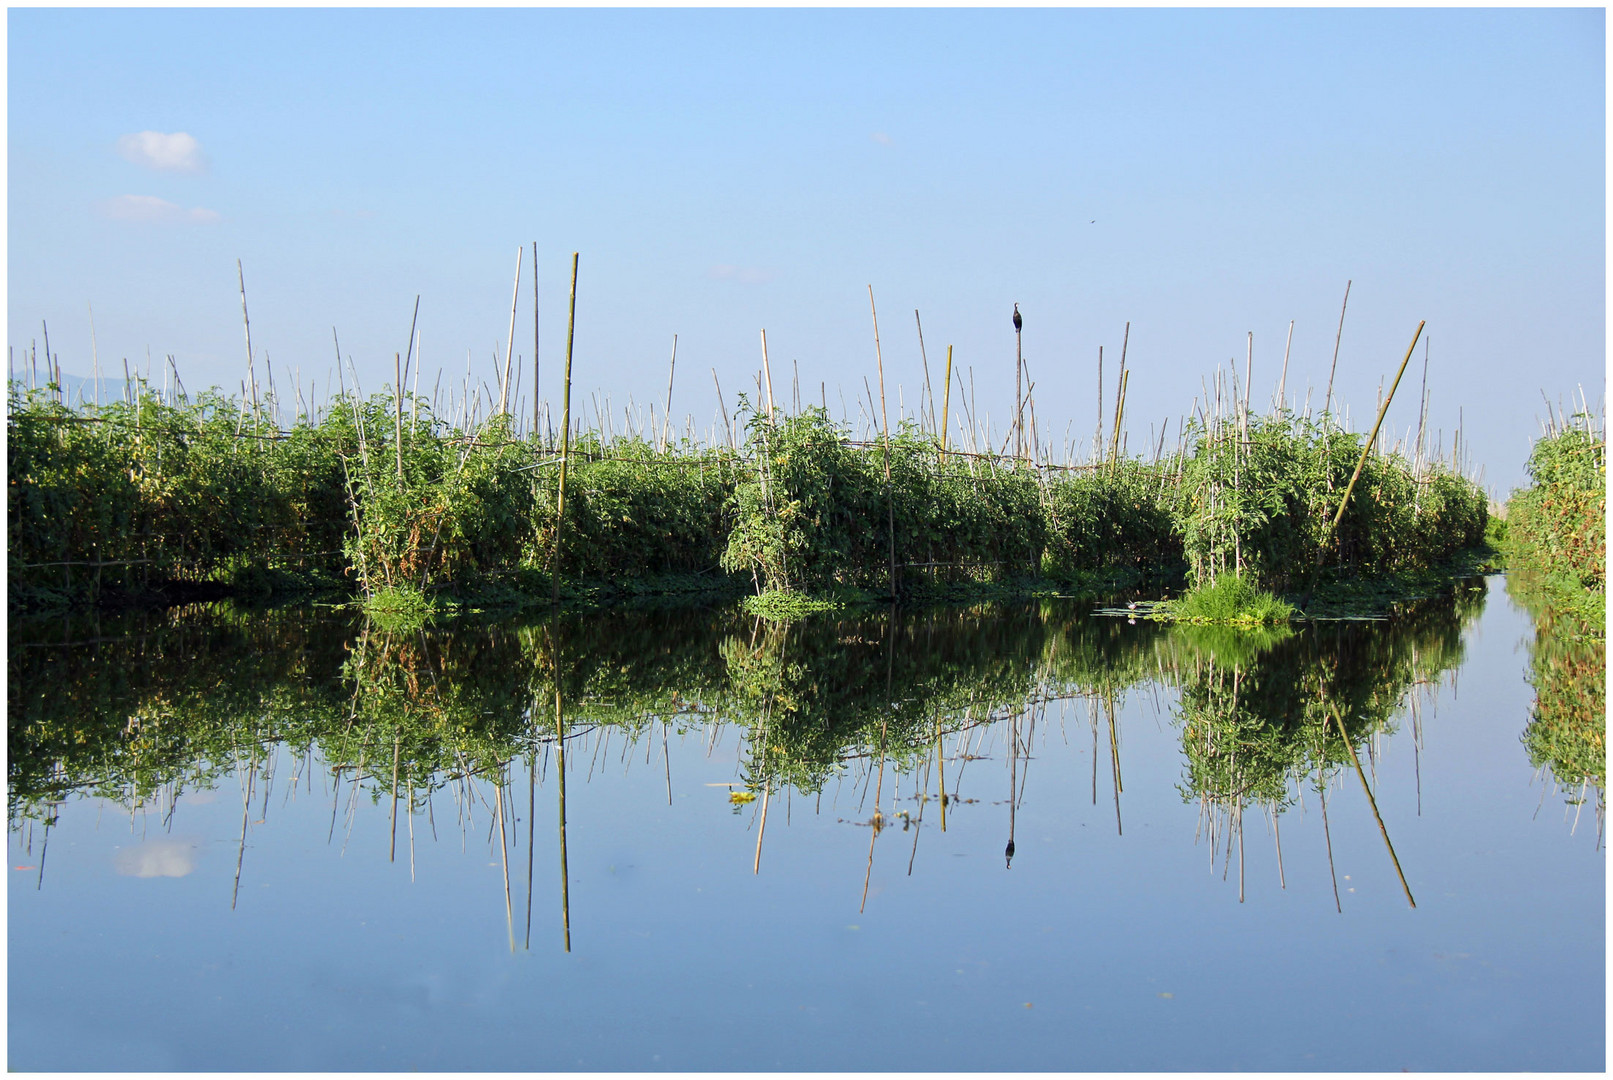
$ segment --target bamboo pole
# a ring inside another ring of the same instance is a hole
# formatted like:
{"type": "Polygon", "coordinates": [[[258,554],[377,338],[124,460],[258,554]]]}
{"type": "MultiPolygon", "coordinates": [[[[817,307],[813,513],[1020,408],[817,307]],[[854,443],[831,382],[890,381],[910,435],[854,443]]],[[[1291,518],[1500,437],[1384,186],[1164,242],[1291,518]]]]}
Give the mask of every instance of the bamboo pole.
{"type": "Polygon", "coordinates": [[[101,403],[101,371],[98,358],[98,349],[93,318],[93,307],[87,300],[87,307],[89,315],[89,321],[92,339],[92,355],[95,401],[98,407],[101,403]]]}
{"type": "Polygon", "coordinates": [[[402,450],[402,425],[401,421],[402,387],[402,374],[401,359],[399,354],[395,353],[395,373],[397,380],[395,391],[395,443],[398,489],[401,494],[404,488],[404,470],[402,450]]]}
{"type": "Polygon", "coordinates": [[[1248,435],[1249,402],[1252,385],[1252,359],[1253,337],[1252,331],[1248,331],[1246,369],[1246,373],[1242,406],[1242,437],[1247,441],[1248,435]]]}
{"type": "Polygon", "coordinates": [[[1286,411],[1286,375],[1288,367],[1293,332],[1295,321],[1291,320],[1285,347],[1284,359],[1278,392],[1278,407],[1286,411]]]}
{"type": "Polygon", "coordinates": [[[1376,441],[1382,423],[1405,369],[1426,324],[1425,320],[1420,322],[1416,332],[1387,395],[1380,408],[1372,430],[1366,442],[1353,474],[1342,497],[1337,511],[1329,529],[1329,535],[1335,532],[1344,513],[1351,494],[1376,441]]]}
{"type": "Polygon", "coordinates": [[[721,392],[720,381],[713,366],[712,372],[719,403],[719,407],[724,419],[725,429],[731,447],[737,451],[737,444],[731,422],[721,392]]]}
{"type": "Polygon", "coordinates": [[[1016,339],[1016,404],[1013,434],[1016,458],[1022,457],[1023,436],[1020,426],[1020,417],[1023,409],[1022,382],[1022,334],[1021,317],[1016,303],[1014,309],[1014,320],[1016,339]]]}
{"type": "Polygon", "coordinates": [[[502,415],[507,413],[511,379],[511,366],[513,359],[513,346],[521,270],[524,253],[524,246],[518,246],[517,264],[512,292],[512,302],[506,358],[501,383],[501,394],[498,412],[502,415]]]}
{"type": "Polygon", "coordinates": [[[887,495],[889,542],[889,571],[891,595],[894,601],[899,597],[895,551],[894,507],[890,461],[890,442],[886,404],[885,383],[877,322],[877,316],[871,284],[868,286],[876,347],[876,359],[881,387],[880,403],[883,434],[884,466],[887,495]]]}
{"type": "MultiPolygon", "coordinates": [[[[915,309],[915,318],[921,352],[921,361],[924,378],[924,388],[925,398],[928,402],[928,426],[933,431],[935,424],[933,413],[933,395],[927,363],[927,358],[922,333],[922,326],[918,309],[915,309]]],[[[921,401],[920,414],[921,423],[924,417],[924,405],[921,401]]]]}
{"type": "MultiPolygon", "coordinates": [[[[258,406],[258,394],[250,335],[250,327],[244,283],[244,272],[241,261],[237,259],[238,277],[243,313],[243,322],[248,360],[248,369],[254,414],[255,419],[258,406]]],[[[47,337],[47,360],[48,358],[48,335],[47,337]]]]}
{"type": "Polygon", "coordinates": [[[532,240],[532,438],[537,439],[537,240],[532,240]]]}
{"type": "MultiPolygon", "coordinates": [[[[554,549],[551,561],[552,603],[558,606],[559,596],[561,540],[564,522],[565,488],[569,455],[570,411],[575,304],[579,253],[574,251],[568,320],[561,436],[561,456],[557,495],[557,510],[554,549]]],[[[557,718],[559,707],[559,693],[557,684],[557,718]]],[[[569,922],[567,932],[567,951],[569,951],[569,922]]]]}
{"type": "Polygon", "coordinates": [[[1330,405],[1338,355],[1348,298],[1352,281],[1348,281],[1341,310],[1340,320],[1335,345],[1326,396],[1324,400],[1323,414],[1328,413],[1330,405]]]}
{"type": "Polygon", "coordinates": [[[766,393],[769,424],[774,418],[774,400],[765,332],[765,327],[761,331],[761,340],[764,365],[764,373],[766,381],[766,393]]]}
{"type": "MultiPolygon", "coordinates": [[[[666,432],[670,432],[671,403],[672,398],[678,335],[675,333],[672,347],[666,405],[663,421],[663,427],[666,432]]],[[[666,445],[666,436],[662,438],[662,448],[664,452],[666,445]]]]}
{"type": "Polygon", "coordinates": [[[1097,375],[1098,379],[1097,400],[1097,427],[1093,447],[1093,456],[1095,461],[1100,459],[1104,443],[1103,434],[1104,405],[1103,382],[1103,346],[1099,345],[1098,352],[1097,375]]]}
{"type": "Polygon", "coordinates": [[[402,380],[399,385],[399,392],[401,395],[403,383],[407,383],[413,359],[417,325],[420,296],[417,294],[413,309],[410,333],[403,360],[402,380]]]}
{"type": "Polygon", "coordinates": [[[951,382],[953,346],[949,344],[947,352],[946,371],[946,379],[943,397],[943,415],[941,429],[941,448],[943,461],[945,460],[947,450],[950,392],[951,382]]]}

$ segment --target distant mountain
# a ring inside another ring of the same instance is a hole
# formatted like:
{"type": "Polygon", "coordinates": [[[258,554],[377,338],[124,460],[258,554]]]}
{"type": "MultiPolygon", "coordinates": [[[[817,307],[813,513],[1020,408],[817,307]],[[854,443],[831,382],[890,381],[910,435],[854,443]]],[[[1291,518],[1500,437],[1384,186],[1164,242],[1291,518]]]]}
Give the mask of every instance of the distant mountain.
{"type": "MultiPolygon", "coordinates": [[[[62,377],[63,401],[72,407],[83,403],[92,403],[97,401],[95,380],[63,372],[62,377]]],[[[104,405],[126,396],[128,384],[124,379],[110,379],[103,376],[99,385],[99,401],[104,405]]],[[[11,379],[11,383],[26,393],[28,386],[27,373],[14,373],[11,379]]]]}

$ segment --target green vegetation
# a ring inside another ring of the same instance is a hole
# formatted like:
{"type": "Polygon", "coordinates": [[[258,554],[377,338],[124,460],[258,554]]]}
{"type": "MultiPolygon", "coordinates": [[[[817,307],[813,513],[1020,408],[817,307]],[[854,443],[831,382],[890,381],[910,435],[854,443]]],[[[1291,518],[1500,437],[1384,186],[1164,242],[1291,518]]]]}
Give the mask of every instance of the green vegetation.
{"type": "Polygon", "coordinates": [[[1606,517],[1606,447],[1603,433],[1592,429],[1589,416],[1582,416],[1583,425],[1558,428],[1535,443],[1526,467],[1532,483],[1528,488],[1515,492],[1507,504],[1505,542],[1509,564],[1531,570],[1544,577],[1543,584],[1562,594],[1560,602],[1585,607],[1588,613],[1605,605],[1606,517]]]}
{"type": "Polygon", "coordinates": [[[1531,680],[1537,696],[1522,737],[1533,765],[1548,770],[1576,805],[1593,789],[1599,817],[1604,800],[1606,765],[1606,637],[1605,522],[1606,483],[1605,438],[1587,413],[1566,424],[1557,423],[1534,446],[1527,466],[1532,485],[1513,494],[1507,505],[1504,545],[1509,564],[1508,591],[1536,620],[1535,638],[1530,650],[1531,680]]]}
{"type": "Polygon", "coordinates": [[[1371,578],[1432,568],[1484,540],[1488,504],[1479,486],[1438,464],[1408,461],[1396,454],[1371,454],[1336,530],[1330,528],[1364,445],[1364,436],[1343,432],[1325,415],[1313,421],[1284,411],[1270,416],[1214,421],[1196,427],[1195,452],[1185,461],[1178,518],[1194,583],[1203,584],[1229,571],[1249,579],[1256,587],[1281,593],[1311,590],[1319,569],[1330,579],[1371,578]]]}
{"type": "Polygon", "coordinates": [[[1294,608],[1282,599],[1257,588],[1241,574],[1225,573],[1209,583],[1190,590],[1177,600],[1166,602],[1165,613],[1172,620],[1192,624],[1214,624],[1264,626],[1288,623],[1294,612],[1294,608]]]}
{"type": "MultiPolygon", "coordinates": [[[[456,427],[412,395],[336,396],[322,416],[277,429],[270,410],[211,395],[169,403],[144,388],[127,402],[68,410],[45,390],[23,395],[14,385],[9,398],[8,566],[13,610],[44,609],[205,586],[259,599],[323,589],[364,598],[373,611],[420,619],[446,606],[513,607],[546,601],[556,587],[569,604],[596,604],[658,594],[752,594],[770,619],[886,598],[966,600],[988,595],[1092,594],[1145,584],[1213,586],[1227,574],[1265,593],[1312,596],[1344,583],[1443,573],[1450,557],[1483,541],[1488,513],[1477,485],[1439,465],[1373,453],[1335,532],[1330,526],[1363,444],[1324,416],[1209,417],[1192,422],[1176,450],[1148,462],[1117,457],[1061,466],[984,454],[943,452],[933,434],[908,421],[889,439],[861,445],[817,407],[789,417],[740,405],[747,438],[739,449],[581,433],[572,442],[564,529],[556,552],[558,456],[549,439],[517,438],[506,415],[456,427]]],[[[1190,602],[1191,617],[1270,622],[1283,610],[1274,600],[1255,610],[1238,584],[1190,602]]]]}

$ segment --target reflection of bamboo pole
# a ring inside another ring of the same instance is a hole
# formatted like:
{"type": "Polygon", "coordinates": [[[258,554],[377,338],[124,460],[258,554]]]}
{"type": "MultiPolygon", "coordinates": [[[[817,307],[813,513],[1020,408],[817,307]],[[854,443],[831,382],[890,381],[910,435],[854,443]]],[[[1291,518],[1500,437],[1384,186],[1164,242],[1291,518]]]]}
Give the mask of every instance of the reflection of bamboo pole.
{"type": "Polygon", "coordinates": [[[501,856],[509,947],[512,954],[515,950],[513,931],[513,911],[509,878],[508,855],[508,846],[504,820],[505,785],[501,776],[495,783],[496,814],[501,846],[501,856]]]}
{"type": "Polygon", "coordinates": [[[538,700],[535,696],[530,712],[531,736],[532,741],[529,756],[529,835],[528,868],[524,947],[530,951],[531,918],[533,891],[533,873],[535,853],[535,795],[536,779],[537,716],[538,700]]]}
{"type": "Polygon", "coordinates": [[[1344,730],[1341,719],[1337,711],[1330,707],[1329,712],[1333,719],[1351,759],[1368,799],[1371,808],[1410,906],[1415,909],[1416,904],[1410,891],[1372,793],[1353,746],[1344,730]]]}
{"type": "Polygon", "coordinates": [[[1245,869],[1243,815],[1243,806],[1241,802],[1236,807],[1236,818],[1235,827],[1237,835],[1240,870],[1239,885],[1239,901],[1241,905],[1245,900],[1245,869]]]}
{"type": "Polygon", "coordinates": [[[758,835],[753,866],[753,874],[759,874],[759,866],[770,798],[770,783],[764,783],[764,794],[761,812],[758,835]]]}
{"type": "Polygon", "coordinates": [[[569,885],[566,834],[566,802],[564,742],[565,738],[558,652],[556,652],[555,677],[555,699],[557,739],[557,766],[559,794],[559,848],[561,868],[562,913],[565,951],[571,952],[571,941],[569,919],[569,885]]]}
{"type": "Polygon", "coordinates": [[[946,809],[947,799],[944,778],[944,755],[939,713],[936,715],[936,732],[937,764],[940,787],[941,817],[941,831],[946,832],[946,809]]]}
{"type": "Polygon", "coordinates": [[[399,759],[401,744],[401,734],[395,737],[394,759],[392,774],[391,797],[389,862],[395,862],[396,817],[398,781],[399,759]]]}
{"type": "Polygon", "coordinates": [[[670,764],[667,740],[666,725],[663,721],[663,757],[664,761],[667,793],[669,807],[673,805],[672,790],[670,775],[670,764]]]}
{"type": "Polygon", "coordinates": [[[1017,774],[1018,757],[1017,718],[1017,714],[1009,717],[1010,763],[1010,834],[1005,850],[1005,868],[1011,868],[1011,860],[1015,851],[1016,809],[1018,787],[1017,774]]]}
{"type": "Polygon", "coordinates": [[[1286,890],[1286,882],[1280,840],[1280,829],[1279,818],[1275,804],[1273,810],[1273,825],[1279,871],[1280,887],[1286,890]]]}
{"type": "MultiPolygon", "coordinates": [[[[871,876],[873,858],[874,844],[883,826],[883,816],[880,808],[882,796],[882,788],[886,733],[887,729],[886,721],[882,720],[879,753],[878,781],[876,787],[876,807],[870,822],[871,834],[863,892],[859,908],[860,913],[864,910],[871,876]]],[[[887,683],[887,701],[889,700],[893,671],[893,652],[888,648],[887,683]]]]}

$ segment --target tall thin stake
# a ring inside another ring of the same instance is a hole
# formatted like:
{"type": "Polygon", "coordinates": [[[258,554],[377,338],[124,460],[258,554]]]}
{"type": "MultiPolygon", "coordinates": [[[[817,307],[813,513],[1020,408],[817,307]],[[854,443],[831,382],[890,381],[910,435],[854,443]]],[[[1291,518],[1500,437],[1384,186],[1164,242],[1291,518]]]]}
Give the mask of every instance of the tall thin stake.
{"type": "Polygon", "coordinates": [[[761,340],[764,364],[764,373],[766,381],[766,393],[769,423],[774,417],[774,398],[772,386],[765,330],[764,327],[761,331],[761,340]]]}
{"type": "Polygon", "coordinates": [[[1385,415],[1392,401],[1395,391],[1424,328],[1427,321],[1420,321],[1412,342],[1398,370],[1394,381],[1379,410],[1374,426],[1366,442],[1353,474],[1342,497],[1337,511],[1329,529],[1330,535],[1335,532],[1344,513],[1354,487],[1374,446],[1385,415]]]}
{"type": "Polygon", "coordinates": [[[92,338],[92,354],[95,402],[98,407],[101,403],[101,372],[98,357],[98,350],[93,319],[93,307],[87,300],[87,307],[89,314],[89,320],[92,338]]]}
{"type": "Polygon", "coordinates": [[[404,471],[402,449],[402,425],[401,420],[402,412],[401,408],[402,398],[402,367],[400,355],[395,352],[395,373],[397,380],[395,388],[395,442],[398,488],[401,494],[404,487],[404,471]]]}
{"type": "MultiPolygon", "coordinates": [[[[678,335],[675,333],[672,347],[671,360],[669,366],[669,377],[665,413],[663,419],[663,428],[666,433],[670,433],[671,402],[672,398],[678,335]]],[[[664,434],[662,441],[662,449],[665,450],[667,438],[664,434]]]]}
{"type": "Polygon", "coordinates": [[[243,321],[248,359],[248,373],[252,397],[253,407],[255,418],[258,406],[258,394],[250,335],[250,327],[244,283],[244,271],[238,258],[238,278],[243,310],[243,321]]]}
{"type": "MultiPolygon", "coordinates": [[[[915,318],[921,352],[921,361],[924,377],[924,388],[925,398],[928,402],[928,422],[930,429],[934,429],[935,423],[933,413],[933,395],[927,363],[927,358],[922,333],[922,326],[918,309],[915,309],[915,318]]],[[[924,406],[921,402],[920,416],[922,421],[924,414],[924,406]]]]}
{"type": "Polygon", "coordinates": [[[1350,287],[1353,282],[1347,280],[1347,285],[1341,310],[1340,322],[1337,334],[1326,396],[1324,400],[1324,415],[1329,411],[1339,349],[1350,287]]]}
{"type": "Polygon", "coordinates": [[[524,246],[518,246],[517,264],[512,292],[512,305],[506,357],[501,384],[501,393],[499,411],[501,415],[507,412],[512,372],[511,367],[513,359],[513,345],[522,261],[524,254],[524,246]]]}
{"type": "Polygon", "coordinates": [[[1286,409],[1286,373],[1288,368],[1292,337],[1295,321],[1291,320],[1285,348],[1283,367],[1278,390],[1278,404],[1280,409],[1286,409]]]}
{"type": "Polygon", "coordinates": [[[537,240],[532,240],[532,438],[537,438],[537,240]]]}
{"type": "Polygon", "coordinates": [[[1016,302],[1015,309],[1016,358],[1016,404],[1013,433],[1016,459],[1022,457],[1023,441],[1020,420],[1023,407],[1022,400],[1022,373],[1023,369],[1022,350],[1022,327],[1016,302]]]}
{"type": "Polygon", "coordinates": [[[877,312],[871,285],[868,286],[876,347],[876,359],[881,387],[881,421],[883,432],[884,467],[887,495],[889,542],[889,568],[891,595],[894,601],[899,595],[895,554],[894,506],[890,462],[890,443],[886,405],[885,381],[883,373],[882,355],[877,324],[877,312]]]}
{"type": "MultiPolygon", "coordinates": [[[[565,490],[569,453],[570,411],[575,304],[579,254],[574,251],[569,305],[563,399],[560,467],[558,485],[554,551],[551,561],[552,603],[558,605],[559,598],[561,538],[564,524],[565,490]]],[[[557,719],[559,714],[559,695],[557,682],[557,719]]],[[[569,922],[567,932],[567,951],[569,951],[569,922]]]]}
{"type": "Polygon", "coordinates": [[[943,460],[945,459],[947,446],[951,379],[953,346],[949,344],[947,352],[946,371],[946,379],[943,397],[943,415],[941,429],[941,447],[943,460]]]}

